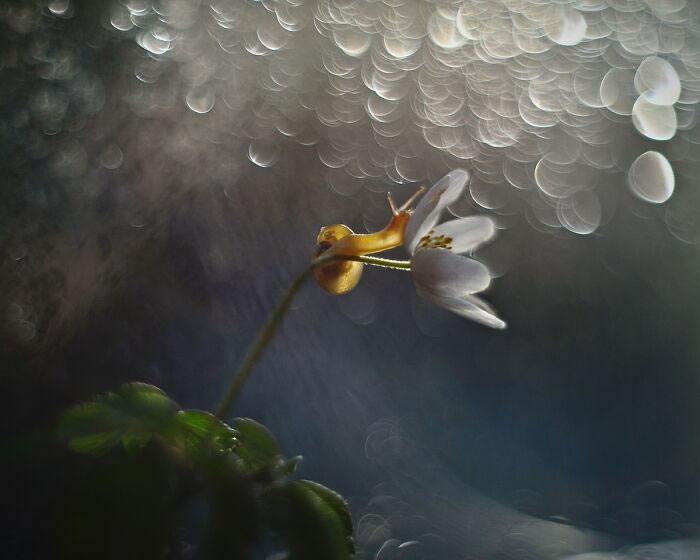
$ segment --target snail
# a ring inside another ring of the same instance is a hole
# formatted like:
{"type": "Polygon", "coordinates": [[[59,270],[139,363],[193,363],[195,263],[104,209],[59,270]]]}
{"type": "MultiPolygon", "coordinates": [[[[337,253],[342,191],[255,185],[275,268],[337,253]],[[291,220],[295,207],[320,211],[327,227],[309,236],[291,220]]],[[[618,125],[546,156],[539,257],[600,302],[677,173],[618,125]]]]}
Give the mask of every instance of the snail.
{"type": "MultiPolygon", "coordinates": [[[[324,254],[329,254],[359,256],[382,252],[403,245],[405,230],[412,213],[411,205],[425,190],[423,186],[402,205],[397,208],[390,193],[386,193],[392,212],[392,216],[387,226],[381,230],[371,234],[356,234],[349,227],[342,224],[336,224],[322,227],[318,235],[316,248],[313,254],[314,259],[324,254]]],[[[315,277],[320,286],[333,295],[340,295],[348,293],[357,285],[362,275],[364,263],[347,260],[335,260],[315,267],[314,272],[315,277]]]]}

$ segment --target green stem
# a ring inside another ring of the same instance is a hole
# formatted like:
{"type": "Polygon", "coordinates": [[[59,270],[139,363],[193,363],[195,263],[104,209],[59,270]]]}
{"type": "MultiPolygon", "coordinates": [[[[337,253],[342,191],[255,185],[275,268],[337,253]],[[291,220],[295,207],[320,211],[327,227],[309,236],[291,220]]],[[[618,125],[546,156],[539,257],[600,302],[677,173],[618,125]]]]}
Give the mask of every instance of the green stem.
{"type": "Polygon", "coordinates": [[[347,260],[365,263],[370,265],[401,270],[411,271],[411,265],[410,261],[402,261],[377,257],[365,256],[343,255],[333,255],[329,256],[321,256],[311,263],[311,268],[330,260],[347,260]]]}
{"type": "Polygon", "coordinates": [[[280,302],[272,313],[249,349],[233,376],[231,382],[217,408],[215,414],[222,419],[227,415],[240,394],[255,365],[274,336],[295,296],[315,267],[328,261],[335,260],[349,260],[376,266],[405,270],[411,270],[411,261],[399,261],[377,257],[346,255],[322,255],[314,260],[292,283],[284,294],[280,302]]]}

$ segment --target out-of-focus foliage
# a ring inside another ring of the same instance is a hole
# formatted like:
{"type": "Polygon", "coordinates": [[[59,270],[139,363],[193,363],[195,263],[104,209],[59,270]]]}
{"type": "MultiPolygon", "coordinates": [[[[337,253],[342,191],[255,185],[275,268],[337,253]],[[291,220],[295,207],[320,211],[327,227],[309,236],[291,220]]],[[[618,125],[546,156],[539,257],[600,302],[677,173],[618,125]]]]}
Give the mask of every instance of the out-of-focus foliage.
{"type": "Polygon", "coordinates": [[[341,497],[324,487],[308,481],[288,481],[281,484],[274,485],[268,490],[265,501],[268,507],[267,518],[271,526],[281,533],[289,544],[289,560],[301,560],[307,558],[341,558],[351,556],[354,551],[351,537],[352,533],[352,525],[344,522],[350,514],[341,497]]]}
{"type": "Polygon", "coordinates": [[[252,546],[269,541],[272,534],[282,537],[291,558],[334,560],[349,558],[353,552],[351,516],[345,500],[338,494],[316,482],[287,479],[302,458],[285,459],[274,436],[267,428],[249,418],[236,418],[232,428],[210,413],[196,410],[182,410],[159,388],[143,383],[131,383],[70,408],[61,416],[58,428],[59,438],[79,454],[101,457],[89,480],[81,482],[77,498],[68,506],[63,533],[67,549],[77,557],[117,558],[127,553],[133,558],[163,557],[171,548],[171,542],[177,527],[178,510],[202,498],[207,510],[200,546],[204,558],[239,558],[246,555],[252,546]],[[118,534],[120,542],[111,541],[118,534]]]}
{"type": "Polygon", "coordinates": [[[159,437],[172,446],[185,450],[193,456],[204,451],[230,452],[236,442],[236,432],[208,412],[193,410],[182,411],[157,387],[141,383],[124,384],[117,392],[109,392],[72,408],[63,415],[59,428],[59,433],[72,449],[80,453],[99,456],[109,452],[120,440],[128,452],[133,452],[145,446],[154,437],[159,437]]]}

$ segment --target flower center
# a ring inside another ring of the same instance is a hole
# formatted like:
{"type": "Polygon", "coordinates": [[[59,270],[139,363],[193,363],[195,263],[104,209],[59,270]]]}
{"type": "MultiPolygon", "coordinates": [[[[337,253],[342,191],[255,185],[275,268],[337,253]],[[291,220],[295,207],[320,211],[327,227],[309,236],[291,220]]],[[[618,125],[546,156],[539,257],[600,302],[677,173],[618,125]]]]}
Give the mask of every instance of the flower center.
{"type": "Polygon", "coordinates": [[[454,238],[443,235],[434,236],[434,230],[430,230],[427,234],[420,239],[417,249],[429,248],[432,249],[444,249],[451,250],[452,248],[451,244],[454,238]]]}

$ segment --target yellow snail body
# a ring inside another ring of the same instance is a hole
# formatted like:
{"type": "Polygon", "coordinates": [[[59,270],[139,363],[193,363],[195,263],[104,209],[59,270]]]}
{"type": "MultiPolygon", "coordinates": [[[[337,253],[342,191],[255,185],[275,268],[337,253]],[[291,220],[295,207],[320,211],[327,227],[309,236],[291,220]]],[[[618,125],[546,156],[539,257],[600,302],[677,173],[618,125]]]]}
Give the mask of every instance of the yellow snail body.
{"type": "MultiPolygon", "coordinates": [[[[400,246],[404,243],[404,233],[412,212],[409,208],[410,204],[425,190],[422,188],[397,210],[389,192],[388,197],[392,212],[391,220],[387,226],[378,232],[367,234],[356,234],[347,226],[340,224],[326,226],[321,229],[317,239],[317,247],[313,254],[313,259],[325,254],[357,256],[367,255],[384,251],[400,246]]],[[[320,286],[333,295],[341,295],[349,292],[357,285],[362,275],[364,263],[346,260],[335,260],[315,267],[314,274],[320,286]]]]}

